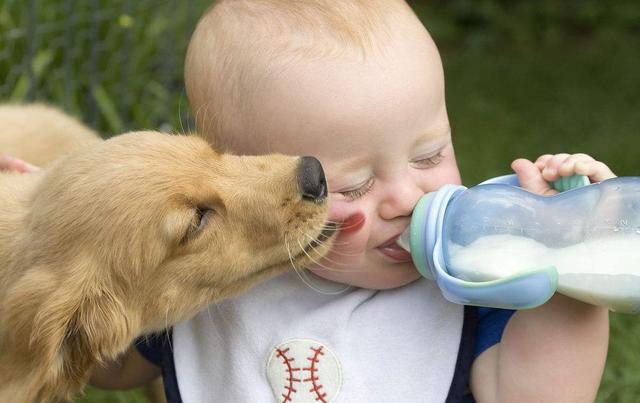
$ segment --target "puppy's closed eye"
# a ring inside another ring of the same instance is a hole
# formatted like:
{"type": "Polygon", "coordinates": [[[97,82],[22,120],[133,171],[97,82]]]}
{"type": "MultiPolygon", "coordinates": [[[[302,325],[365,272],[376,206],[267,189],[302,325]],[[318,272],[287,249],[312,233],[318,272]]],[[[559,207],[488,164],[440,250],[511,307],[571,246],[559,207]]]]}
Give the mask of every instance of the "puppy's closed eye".
{"type": "Polygon", "coordinates": [[[199,206],[194,209],[194,213],[193,218],[191,224],[187,229],[181,241],[181,243],[187,242],[197,236],[207,225],[215,213],[214,209],[204,206],[199,206]]]}
{"type": "Polygon", "coordinates": [[[205,230],[215,214],[214,208],[205,206],[197,206],[189,208],[172,211],[164,220],[164,230],[166,238],[169,242],[174,243],[178,245],[182,245],[194,239],[205,230]]]}

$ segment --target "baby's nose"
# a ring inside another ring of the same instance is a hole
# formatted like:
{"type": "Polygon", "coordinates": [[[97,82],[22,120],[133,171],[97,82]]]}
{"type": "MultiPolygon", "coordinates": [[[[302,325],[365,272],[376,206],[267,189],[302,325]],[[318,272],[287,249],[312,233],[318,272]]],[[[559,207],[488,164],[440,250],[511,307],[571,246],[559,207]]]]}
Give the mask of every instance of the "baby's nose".
{"type": "Polygon", "coordinates": [[[387,184],[385,192],[379,206],[379,213],[382,219],[388,220],[400,217],[407,217],[411,215],[414,207],[420,198],[424,193],[420,186],[408,177],[387,184]]]}
{"type": "Polygon", "coordinates": [[[315,157],[305,156],[300,158],[298,169],[298,188],[304,200],[318,202],[323,201],[327,196],[327,187],[324,172],[321,163],[315,157]]]}

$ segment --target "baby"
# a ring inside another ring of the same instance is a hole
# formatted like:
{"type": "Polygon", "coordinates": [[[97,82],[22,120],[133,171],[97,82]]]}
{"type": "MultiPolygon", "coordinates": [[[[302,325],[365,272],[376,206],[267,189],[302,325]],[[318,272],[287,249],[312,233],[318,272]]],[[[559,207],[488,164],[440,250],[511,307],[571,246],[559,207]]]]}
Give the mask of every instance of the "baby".
{"type": "MultiPolygon", "coordinates": [[[[317,156],[324,166],[332,198],[332,217],[343,229],[331,254],[306,271],[287,274],[262,284],[242,296],[218,304],[173,328],[170,337],[156,336],[142,342],[126,356],[94,374],[92,383],[105,387],[128,387],[151,378],[162,369],[168,398],[173,402],[460,402],[472,395],[479,402],[580,402],[594,400],[602,373],[608,342],[608,311],[557,295],[540,308],[516,312],[462,307],[445,301],[435,284],[419,277],[408,254],[395,242],[409,223],[413,207],[422,195],[449,183],[460,183],[445,103],[443,70],[436,46],[408,5],[402,0],[222,0],[202,18],[192,38],[186,62],[186,86],[199,129],[217,148],[240,154],[280,153],[317,156]]],[[[541,194],[552,194],[548,181],[577,173],[598,181],[614,176],[605,165],[584,154],[544,155],[534,162],[518,159],[511,165],[525,188],[541,194]]]]}

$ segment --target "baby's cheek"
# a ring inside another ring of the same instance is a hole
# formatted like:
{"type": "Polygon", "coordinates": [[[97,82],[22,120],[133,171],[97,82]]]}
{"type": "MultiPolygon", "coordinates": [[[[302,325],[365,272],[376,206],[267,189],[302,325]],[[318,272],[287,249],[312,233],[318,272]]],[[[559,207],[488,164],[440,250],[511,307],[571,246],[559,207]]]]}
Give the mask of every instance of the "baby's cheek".
{"type": "Polygon", "coordinates": [[[416,173],[419,177],[421,188],[425,193],[435,191],[447,184],[461,184],[461,179],[459,170],[451,146],[448,146],[443,152],[446,157],[438,166],[431,169],[419,171],[416,173]]]}

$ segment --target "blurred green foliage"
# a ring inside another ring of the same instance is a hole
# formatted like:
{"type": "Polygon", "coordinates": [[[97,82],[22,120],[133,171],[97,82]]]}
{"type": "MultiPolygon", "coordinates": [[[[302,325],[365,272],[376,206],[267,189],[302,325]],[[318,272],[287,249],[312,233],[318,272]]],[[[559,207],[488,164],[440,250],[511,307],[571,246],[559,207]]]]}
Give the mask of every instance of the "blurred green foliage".
{"type": "Polygon", "coordinates": [[[15,101],[43,100],[56,103],[97,128],[106,136],[134,128],[157,128],[163,126],[169,131],[180,127],[180,119],[176,111],[188,109],[182,96],[182,63],[189,37],[198,17],[211,4],[209,0],[170,1],[94,0],[3,0],[0,4],[0,36],[2,43],[0,52],[0,99],[15,101]]]}
{"type": "Polygon", "coordinates": [[[511,48],[532,49],[540,46],[561,45],[571,42],[630,39],[640,34],[640,4],[632,0],[603,1],[599,0],[571,0],[565,1],[545,0],[431,0],[410,2],[418,14],[426,23],[440,45],[453,46],[458,48],[483,50],[511,48]]]}
{"type": "MultiPolygon", "coordinates": [[[[618,175],[640,175],[640,41],[640,3],[634,1],[476,0],[431,0],[412,4],[441,49],[446,78],[448,107],[458,159],[465,184],[471,185],[489,177],[508,172],[510,161],[518,157],[534,158],[543,153],[586,152],[609,164],[618,175]]],[[[199,15],[210,4],[209,0],[170,1],[144,0],[2,0],[0,10],[0,101],[44,100],[59,105],[98,128],[106,136],[126,129],[155,128],[181,131],[189,125],[188,108],[182,85],[182,62],[188,39],[199,15]]],[[[640,318],[613,314],[609,357],[597,402],[635,403],[640,400],[640,318]]],[[[90,389],[81,403],[115,402],[138,403],[145,401],[140,391],[112,393],[90,389]]]]}
{"type": "Polygon", "coordinates": [[[517,157],[535,158],[543,153],[584,152],[606,162],[620,175],[640,175],[640,135],[640,80],[637,73],[640,62],[640,47],[629,47],[621,51],[607,47],[580,47],[566,48],[538,48],[535,52],[519,53],[513,51],[496,53],[471,51],[467,52],[443,52],[449,112],[461,169],[465,183],[474,184],[491,175],[503,173],[509,170],[509,162],[517,157]]]}

